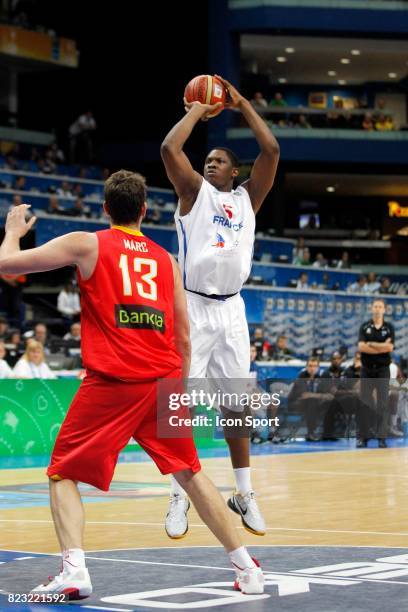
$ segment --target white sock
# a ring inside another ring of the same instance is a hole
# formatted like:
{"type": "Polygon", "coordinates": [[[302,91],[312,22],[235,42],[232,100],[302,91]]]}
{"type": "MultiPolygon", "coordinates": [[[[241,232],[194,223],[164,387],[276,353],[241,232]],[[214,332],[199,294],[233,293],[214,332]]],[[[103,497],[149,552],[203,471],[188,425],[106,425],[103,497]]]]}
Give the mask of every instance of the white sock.
{"type": "Polygon", "coordinates": [[[85,568],[85,557],[83,549],[76,548],[74,549],[69,549],[64,551],[62,557],[63,555],[63,567],[64,571],[68,572],[72,572],[77,568],[85,568]]]}
{"type": "Polygon", "coordinates": [[[250,556],[247,550],[244,546],[242,546],[228,553],[231,562],[236,570],[241,570],[256,567],[256,565],[250,556]]]}
{"type": "Polygon", "coordinates": [[[250,466],[245,468],[238,468],[233,470],[236,482],[236,486],[237,492],[244,496],[247,492],[252,490],[251,477],[251,470],[250,466]]]}
{"type": "Polygon", "coordinates": [[[175,477],[171,474],[170,477],[170,490],[171,494],[179,494],[180,496],[187,497],[186,493],[182,487],[180,486],[175,477]]]}

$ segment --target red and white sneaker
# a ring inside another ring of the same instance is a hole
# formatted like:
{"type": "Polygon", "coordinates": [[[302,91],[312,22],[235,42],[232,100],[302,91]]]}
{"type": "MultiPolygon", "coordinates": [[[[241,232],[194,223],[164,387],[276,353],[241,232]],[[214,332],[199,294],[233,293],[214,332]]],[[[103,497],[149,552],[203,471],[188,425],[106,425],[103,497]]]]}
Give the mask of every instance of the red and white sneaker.
{"type": "Polygon", "coordinates": [[[234,589],[240,591],[244,594],[260,594],[264,593],[264,578],[262,570],[258,561],[254,558],[252,558],[255,564],[255,568],[245,568],[243,569],[239,568],[235,565],[237,576],[237,578],[234,583],[234,589]]]}
{"type": "Polygon", "coordinates": [[[65,594],[68,600],[79,600],[89,597],[92,593],[92,586],[87,568],[78,568],[73,572],[62,572],[54,577],[52,576],[48,577],[48,582],[39,585],[31,591],[32,593],[53,594],[65,594]]]}

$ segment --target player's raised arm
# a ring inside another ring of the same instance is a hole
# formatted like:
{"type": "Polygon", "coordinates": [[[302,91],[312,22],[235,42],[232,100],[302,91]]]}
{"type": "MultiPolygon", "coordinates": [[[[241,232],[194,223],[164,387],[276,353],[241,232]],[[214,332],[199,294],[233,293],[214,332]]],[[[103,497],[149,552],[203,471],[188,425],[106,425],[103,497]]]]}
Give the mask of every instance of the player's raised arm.
{"type": "Polygon", "coordinates": [[[202,176],[194,170],[188,158],[184,152],[183,147],[190,135],[195,125],[201,120],[205,120],[206,116],[218,108],[219,104],[211,105],[195,102],[189,103],[184,100],[186,114],[171,130],[165,138],[161,146],[161,154],[166,170],[167,175],[180,199],[180,214],[185,215],[190,211],[200,189],[202,181],[202,176]]]}
{"type": "Polygon", "coordinates": [[[254,134],[260,148],[260,153],[254,163],[249,179],[242,184],[247,190],[249,194],[254,212],[257,213],[261,206],[266,196],[272,187],[274,182],[279,158],[280,149],[277,141],[270,129],[264,120],[255,110],[248,100],[242,96],[232,84],[218,75],[216,75],[223,83],[227,90],[229,101],[225,104],[225,108],[236,109],[240,110],[254,134]]]}
{"type": "Polygon", "coordinates": [[[5,229],[5,237],[0,248],[0,273],[13,274],[22,274],[46,271],[59,268],[68,265],[78,265],[82,274],[85,278],[90,276],[96,263],[98,252],[97,237],[93,234],[82,232],[74,232],[54,239],[39,247],[22,251],[20,249],[20,240],[31,228],[35,221],[35,216],[26,223],[25,215],[28,205],[15,206],[8,214],[5,229]]]}
{"type": "Polygon", "coordinates": [[[170,256],[173,268],[174,280],[174,329],[175,341],[177,352],[182,356],[182,377],[187,378],[190,370],[191,354],[190,329],[187,309],[187,305],[185,293],[179,268],[174,258],[170,256]]]}

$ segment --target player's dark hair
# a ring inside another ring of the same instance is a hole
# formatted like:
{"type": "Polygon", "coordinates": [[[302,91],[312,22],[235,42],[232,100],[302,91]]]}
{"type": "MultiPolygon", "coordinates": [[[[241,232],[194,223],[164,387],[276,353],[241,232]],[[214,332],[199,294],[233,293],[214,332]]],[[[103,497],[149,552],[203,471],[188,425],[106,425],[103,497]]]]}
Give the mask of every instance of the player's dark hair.
{"type": "Polygon", "coordinates": [[[104,188],[104,193],[106,209],[114,224],[125,225],[139,221],[143,205],[146,200],[146,186],[144,177],[140,174],[125,170],[121,170],[111,175],[106,181],[104,188]]]}
{"type": "Polygon", "coordinates": [[[227,155],[231,162],[233,167],[235,167],[239,168],[241,164],[239,159],[235,153],[230,149],[226,147],[221,146],[217,146],[212,149],[213,150],[220,150],[224,151],[227,155]]]}
{"type": "Polygon", "coordinates": [[[376,298],[373,300],[372,305],[374,305],[374,303],[379,302],[383,304],[385,308],[386,304],[386,303],[384,299],[380,297],[376,298]]]}

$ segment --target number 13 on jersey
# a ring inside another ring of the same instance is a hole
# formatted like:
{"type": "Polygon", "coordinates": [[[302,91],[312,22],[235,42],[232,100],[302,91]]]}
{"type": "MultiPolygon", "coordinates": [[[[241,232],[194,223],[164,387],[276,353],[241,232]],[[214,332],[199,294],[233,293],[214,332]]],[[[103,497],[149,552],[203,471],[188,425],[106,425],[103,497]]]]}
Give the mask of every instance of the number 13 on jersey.
{"type": "MultiPolygon", "coordinates": [[[[157,261],[152,259],[135,257],[130,265],[135,273],[140,274],[140,282],[138,279],[135,284],[138,295],[146,299],[157,301],[157,284],[154,279],[157,277],[157,261]]],[[[123,289],[123,294],[128,297],[133,296],[133,289],[130,275],[129,262],[129,256],[126,254],[121,254],[119,262],[119,267],[122,273],[123,289]]]]}

